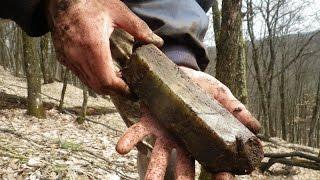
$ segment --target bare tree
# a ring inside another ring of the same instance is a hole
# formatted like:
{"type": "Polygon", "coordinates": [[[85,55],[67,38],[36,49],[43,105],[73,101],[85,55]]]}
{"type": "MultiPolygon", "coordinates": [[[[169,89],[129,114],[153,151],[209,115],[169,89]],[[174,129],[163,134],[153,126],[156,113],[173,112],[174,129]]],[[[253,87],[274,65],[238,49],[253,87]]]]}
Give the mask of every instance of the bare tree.
{"type": "Polygon", "coordinates": [[[26,71],[28,90],[28,114],[39,118],[43,118],[45,117],[45,113],[42,101],[41,100],[41,85],[40,62],[38,56],[37,58],[35,47],[36,49],[36,40],[33,38],[28,37],[26,33],[23,33],[23,44],[24,64],[26,71]]]}
{"type": "Polygon", "coordinates": [[[216,78],[218,79],[228,87],[229,87],[232,92],[236,92],[235,79],[236,73],[236,69],[238,54],[239,44],[239,40],[241,29],[242,20],[241,16],[242,0],[223,0],[222,3],[221,27],[220,31],[218,35],[217,47],[216,72],[216,78]]]}
{"type": "Polygon", "coordinates": [[[270,137],[269,119],[269,115],[267,112],[267,100],[265,90],[265,88],[263,84],[263,78],[259,61],[259,48],[256,43],[256,39],[254,31],[254,13],[253,4],[252,0],[247,0],[247,28],[252,48],[252,60],[254,65],[255,75],[257,81],[260,98],[261,108],[262,106],[263,122],[264,132],[265,136],[270,137]]]}
{"type": "Polygon", "coordinates": [[[50,54],[49,50],[50,52],[49,46],[50,40],[51,38],[49,33],[40,38],[40,52],[41,62],[40,62],[42,74],[44,82],[44,84],[48,84],[53,82],[54,80],[50,74],[49,66],[50,54]]]}
{"type": "Polygon", "coordinates": [[[316,98],[315,96],[316,101],[315,105],[313,109],[312,119],[309,133],[309,138],[308,145],[311,146],[315,143],[313,138],[315,130],[318,128],[319,130],[319,125],[318,127],[320,116],[320,74],[319,72],[318,85],[317,89],[316,98]]]}
{"type": "Polygon", "coordinates": [[[85,121],[87,113],[87,109],[88,97],[88,89],[84,84],[83,86],[83,102],[80,114],[78,118],[77,117],[77,121],[79,124],[83,124],[85,121]]]}
{"type": "Polygon", "coordinates": [[[65,95],[67,87],[69,76],[69,72],[66,68],[64,71],[63,86],[61,93],[61,95],[59,105],[59,111],[62,111],[63,110],[65,95]]]}
{"type": "MultiPolygon", "coordinates": [[[[242,6],[242,0],[226,0],[222,1],[222,7],[220,12],[218,2],[219,1],[215,0],[214,1],[212,9],[213,13],[213,24],[215,36],[217,58],[216,56],[216,78],[230,88],[230,89],[236,96],[239,99],[245,104],[247,103],[247,96],[246,73],[246,58],[244,48],[245,50],[245,43],[243,39],[242,24],[242,14],[241,10],[242,6]]],[[[206,172],[204,168],[199,179],[210,179],[211,174],[206,172]]]]}

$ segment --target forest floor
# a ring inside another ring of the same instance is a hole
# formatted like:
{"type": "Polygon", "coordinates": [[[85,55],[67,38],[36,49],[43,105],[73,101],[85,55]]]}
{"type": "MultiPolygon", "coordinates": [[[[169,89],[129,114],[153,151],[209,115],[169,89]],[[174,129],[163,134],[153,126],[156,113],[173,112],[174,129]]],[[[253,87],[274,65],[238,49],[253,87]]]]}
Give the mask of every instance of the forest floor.
{"type": "MultiPolygon", "coordinates": [[[[26,83],[24,79],[13,77],[10,73],[6,72],[0,66],[0,179],[5,179],[9,180],[18,179],[28,179],[32,180],[41,179],[106,179],[114,180],[121,179],[138,179],[136,164],[136,157],[137,151],[135,150],[125,156],[118,155],[115,149],[115,144],[126,128],[112,103],[107,99],[90,97],[88,102],[89,112],[88,121],[81,125],[76,122],[76,114],[64,114],[59,112],[56,107],[60,98],[60,93],[62,88],[62,84],[57,82],[42,86],[43,99],[46,109],[46,119],[39,119],[26,115],[26,83]]],[[[271,167],[270,172],[262,174],[257,171],[249,176],[238,176],[237,179],[287,179],[320,180],[320,172],[302,168],[292,167],[276,164],[271,167]]],[[[82,90],[68,84],[65,102],[65,107],[74,113],[82,105],[82,90]]],[[[264,142],[265,152],[291,152],[294,150],[282,147],[280,148],[269,143],[264,142]]]]}

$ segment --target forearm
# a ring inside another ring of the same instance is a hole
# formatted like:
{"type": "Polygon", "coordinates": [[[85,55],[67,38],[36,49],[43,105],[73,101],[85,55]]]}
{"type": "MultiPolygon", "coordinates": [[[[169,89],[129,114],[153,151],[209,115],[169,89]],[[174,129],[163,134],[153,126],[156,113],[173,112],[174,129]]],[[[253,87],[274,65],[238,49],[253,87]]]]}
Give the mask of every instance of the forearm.
{"type": "Polygon", "coordinates": [[[204,45],[202,43],[207,30],[209,21],[205,11],[211,7],[212,0],[143,0],[145,1],[137,0],[124,0],[124,3],[134,12],[147,23],[154,32],[164,39],[165,43],[163,49],[162,49],[169,58],[177,64],[189,67],[195,69],[199,69],[204,70],[209,62],[204,45]],[[194,56],[191,59],[190,56],[194,56]]]}

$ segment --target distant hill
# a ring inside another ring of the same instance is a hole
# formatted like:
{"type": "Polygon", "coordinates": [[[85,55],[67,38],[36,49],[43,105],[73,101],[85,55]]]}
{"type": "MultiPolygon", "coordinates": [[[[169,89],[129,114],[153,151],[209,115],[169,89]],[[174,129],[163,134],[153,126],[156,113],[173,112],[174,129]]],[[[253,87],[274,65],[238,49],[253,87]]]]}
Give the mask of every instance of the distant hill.
{"type": "MultiPolygon", "coordinates": [[[[278,59],[280,59],[282,46],[284,46],[289,49],[290,53],[288,55],[292,57],[298,53],[294,52],[301,48],[301,44],[303,44],[316,32],[308,32],[310,33],[298,34],[292,34],[284,36],[278,38],[278,47],[275,49],[278,51],[277,56],[278,59]]],[[[308,53],[309,54],[304,57],[307,58],[311,58],[308,60],[313,61],[314,65],[312,68],[312,71],[316,71],[320,69],[320,65],[319,54],[314,52],[320,51],[320,33],[314,37],[312,41],[309,45],[304,51],[308,53]],[[314,57],[309,57],[312,56],[314,57]]],[[[208,54],[210,61],[210,62],[206,71],[207,72],[211,74],[215,74],[215,65],[216,51],[216,47],[214,46],[209,46],[211,47],[207,47],[208,54]]],[[[248,64],[251,64],[251,45],[249,41],[248,44],[249,45],[248,52],[248,64]]],[[[263,40],[259,40],[256,44],[260,44],[264,41],[263,40]]],[[[265,51],[268,51],[268,46],[266,46],[265,51]]],[[[278,66],[278,62],[276,66],[278,66]]]]}

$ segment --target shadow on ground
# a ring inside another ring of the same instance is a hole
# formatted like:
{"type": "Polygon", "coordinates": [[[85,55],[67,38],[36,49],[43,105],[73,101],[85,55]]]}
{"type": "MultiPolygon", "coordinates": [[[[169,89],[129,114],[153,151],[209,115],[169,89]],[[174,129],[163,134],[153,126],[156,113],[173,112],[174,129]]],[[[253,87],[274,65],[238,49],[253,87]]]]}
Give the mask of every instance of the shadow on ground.
{"type": "MultiPolygon", "coordinates": [[[[2,92],[0,92],[0,110],[9,109],[26,109],[27,107],[27,99],[24,97],[17,96],[15,95],[9,94],[2,92]]],[[[106,107],[97,106],[93,107],[88,107],[87,112],[87,116],[102,115],[109,114],[117,112],[116,109],[115,109],[111,107],[106,107]]],[[[69,108],[66,109],[67,111],[77,115],[81,113],[81,108],[80,106],[77,106],[69,108]]],[[[57,108],[57,106],[53,103],[44,102],[44,106],[46,110],[50,110],[54,108],[57,108]]]]}

